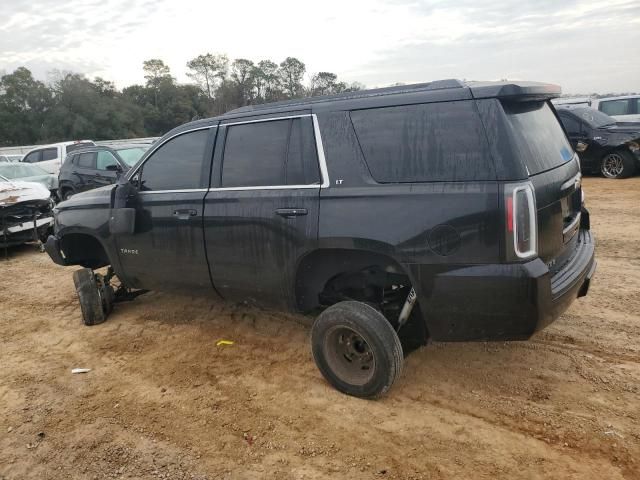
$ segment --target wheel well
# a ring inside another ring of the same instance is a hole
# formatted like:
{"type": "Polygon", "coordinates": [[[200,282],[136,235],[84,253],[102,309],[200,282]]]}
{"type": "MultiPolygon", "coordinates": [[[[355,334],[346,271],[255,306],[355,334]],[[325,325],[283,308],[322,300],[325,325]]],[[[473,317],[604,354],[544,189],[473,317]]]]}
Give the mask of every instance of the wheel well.
{"type": "MultiPolygon", "coordinates": [[[[295,284],[296,307],[303,312],[308,312],[346,300],[356,300],[370,304],[381,311],[394,326],[412,285],[409,276],[403,267],[391,257],[383,254],[359,250],[337,249],[321,249],[313,252],[303,258],[298,267],[295,284]]],[[[409,321],[402,329],[407,328],[420,344],[425,344],[428,335],[427,327],[417,304],[409,321]]]]}
{"type": "Polygon", "coordinates": [[[73,233],[62,236],[60,243],[60,247],[68,264],[76,264],[84,267],[93,269],[105,266],[111,263],[107,254],[101,243],[94,237],[88,234],[73,233]]]}

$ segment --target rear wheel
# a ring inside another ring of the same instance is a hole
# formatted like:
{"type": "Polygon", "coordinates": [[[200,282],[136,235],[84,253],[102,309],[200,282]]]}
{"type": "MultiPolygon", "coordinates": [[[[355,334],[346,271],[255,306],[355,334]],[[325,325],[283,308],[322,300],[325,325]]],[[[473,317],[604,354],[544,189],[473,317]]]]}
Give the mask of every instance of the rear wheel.
{"type": "Polygon", "coordinates": [[[328,382],[341,392],[361,398],[375,398],[384,394],[400,375],[403,363],[403,350],[396,331],[380,311],[365,303],[354,301],[342,301],[328,308],[320,314],[314,323],[311,334],[313,357],[319,369],[328,382]]]}
{"type": "Polygon", "coordinates": [[[110,309],[110,304],[109,299],[103,299],[104,291],[104,287],[91,269],[85,268],[74,272],[73,277],[74,283],[81,308],[84,324],[90,326],[99,324],[105,321],[110,309]]]}
{"type": "Polygon", "coordinates": [[[630,152],[622,150],[616,150],[605,155],[601,161],[601,173],[607,178],[618,179],[627,178],[633,175],[636,169],[635,160],[630,152]]]}

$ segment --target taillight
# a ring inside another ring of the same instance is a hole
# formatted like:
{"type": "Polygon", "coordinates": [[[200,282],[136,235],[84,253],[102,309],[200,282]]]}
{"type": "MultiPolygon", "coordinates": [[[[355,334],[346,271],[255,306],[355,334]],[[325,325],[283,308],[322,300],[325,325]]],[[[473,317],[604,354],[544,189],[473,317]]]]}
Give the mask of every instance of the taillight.
{"type": "Polygon", "coordinates": [[[507,260],[515,260],[531,258],[537,256],[537,215],[534,190],[532,184],[528,183],[510,184],[505,185],[505,198],[506,252],[507,260]]]}

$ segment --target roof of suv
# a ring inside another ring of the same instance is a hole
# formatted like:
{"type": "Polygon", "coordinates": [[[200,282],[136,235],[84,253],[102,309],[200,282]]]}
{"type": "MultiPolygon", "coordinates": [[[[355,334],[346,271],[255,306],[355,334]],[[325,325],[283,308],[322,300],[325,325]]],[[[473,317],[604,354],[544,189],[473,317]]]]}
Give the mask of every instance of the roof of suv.
{"type": "Polygon", "coordinates": [[[403,85],[322,96],[303,98],[237,108],[226,113],[223,117],[235,114],[256,112],[279,107],[307,107],[314,104],[327,103],[348,100],[361,99],[391,95],[410,94],[440,90],[456,90],[461,93],[460,89],[465,89],[471,93],[474,98],[507,97],[507,96],[536,95],[551,98],[559,96],[561,92],[560,87],[556,85],[534,82],[465,82],[455,79],[447,79],[424,83],[403,85]]]}
{"type": "Polygon", "coordinates": [[[463,81],[455,79],[447,79],[424,83],[404,85],[342,93],[334,95],[311,97],[240,107],[217,117],[197,120],[180,126],[172,131],[172,135],[196,127],[204,127],[218,121],[254,116],[314,109],[335,110],[372,108],[383,104],[423,103],[500,97],[514,99],[523,98],[530,99],[550,99],[560,96],[561,90],[558,85],[536,82],[487,82],[463,81]],[[404,97],[395,101],[393,97],[404,97]]]}

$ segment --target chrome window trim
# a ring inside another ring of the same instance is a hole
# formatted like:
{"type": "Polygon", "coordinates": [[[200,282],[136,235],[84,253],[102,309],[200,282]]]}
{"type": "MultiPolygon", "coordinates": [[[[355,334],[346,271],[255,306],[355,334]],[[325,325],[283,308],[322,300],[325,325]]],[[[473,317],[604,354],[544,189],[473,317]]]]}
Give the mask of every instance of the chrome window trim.
{"type": "Polygon", "coordinates": [[[186,130],[175,134],[154,147],[142,163],[128,173],[126,178],[129,182],[138,172],[153,154],[158,149],[172,139],[180,135],[196,131],[227,126],[289,119],[298,118],[311,117],[313,126],[317,153],[317,160],[319,164],[322,183],[318,184],[296,185],[278,185],[256,186],[228,187],[214,187],[206,189],[188,189],[139,191],[140,194],[171,193],[202,192],[231,191],[256,190],[315,189],[328,188],[330,183],[322,139],[316,114],[302,114],[279,117],[274,117],[220,124],[186,130]]]}
{"type": "Polygon", "coordinates": [[[255,186],[227,187],[218,187],[210,188],[209,191],[232,191],[255,190],[273,190],[296,189],[327,188],[330,184],[325,154],[321,137],[319,125],[316,114],[301,114],[297,115],[291,115],[279,117],[273,117],[227,123],[221,123],[220,126],[229,126],[254,123],[300,118],[311,117],[313,127],[317,153],[317,160],[319,165],[322,182],[320,184],[292,185],[277,185],[255,186]]]}
{"type": "Polygon", "coordinates": [[[197,189],[187,189],[165,190],[153,190],[139,191],[138,194],[147,194],[168,193],[178,193],[201,192],[206,192],[209,190],[205,188],[199,188],[197,189]]]}
{"type": "MultiPolygon", "coordinates": [[[[195,131],[206,130],[219,127],[216,125],[211,125],[209,126],[199,127],[179,132],[166,139],[162,142],[152,148],[143,162],[138,165],[135,169],[131,169],[127,175],[125,180],[130,181],[133,176],[135,176],[142,167],[160,147],[164,145],[171,140],[181,135],[193,132],[195,131]]],[[[174,190],[158,190],[155,192],[168,192],[174,190]]],[[[186,189],[186,191],[192,191],[195,189],[186,189]]]]}

